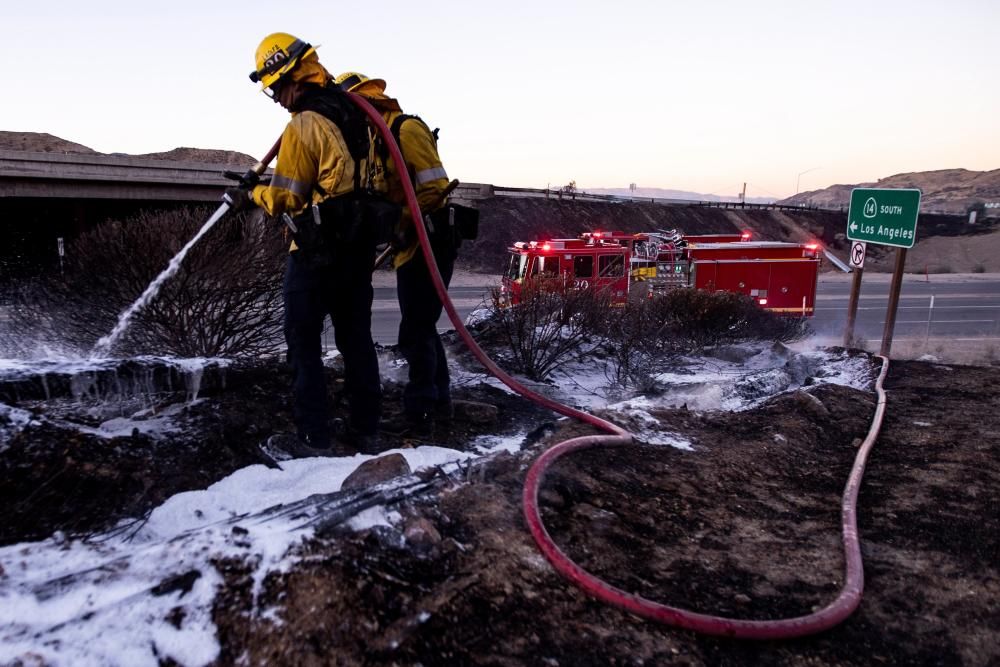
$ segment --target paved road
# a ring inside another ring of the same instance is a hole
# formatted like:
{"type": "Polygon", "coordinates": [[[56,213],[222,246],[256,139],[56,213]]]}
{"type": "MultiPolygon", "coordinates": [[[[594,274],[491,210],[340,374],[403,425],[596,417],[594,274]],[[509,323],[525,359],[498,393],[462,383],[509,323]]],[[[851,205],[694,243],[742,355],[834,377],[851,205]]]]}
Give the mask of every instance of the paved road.
{"type": "MultiPolygon", "coordinates": [[[[934,339],[1000,341],[1000,276],[931,276],[929,281],[910,277],[903,284],[894,337],[894,341],[934,339]],[[934,295],[934,308],[929,308],[934,295]]],[[[811,325],[818,334],[836,337],[842,337],[851,282],[842,278],[821,281],[817,294],[817,311],[811,325]]],[[[873,342],[881,341],[888,298],[889,283],[886,275],[874,275],[863,282],[855,334],[873,342]]],[[[394,287],[376,288],[373,312],[373,336],[378,343],[396,344],[399,316],[394,287]]],[[[486,287],[454,287],[449,291],[463,319],[489,295],[486,287]]],[[[445,315],[437,324],[442,331],[453,328],[445,315]]]]}
{"type": "MultiPolygon", "coordinates": [[[[934,339],[1000,341],[1000,277],[962,279],[950,276],[945,278],[932,276],[929,281],[907,279],[902,286],[893,341],[934,339]]],[[[882,277],[877,281],[863,281],[855,334],[870,341],[881,341],[888,301],[889,283],[882,277]]],[[[813,329],[822,334],[842,336],[850,290],[850,281],[821,283],[818,290],[816,315],[812,323],[813,329]]]]}
{"type": "MultiPolygon", "coordinates": [[[[373,308],[372,333],[375,341],[384,345],[395,345],[398,337],[399,312],[395,288],[385,288],[375,288],[373,308]]],[[[489,299],[489,289],[481,286],[471,287],[461,287],[453,286],[449,291],[452,300],[463,321],[477,307],[489,299]]],[[[438,323],[438,330],[445,331],[455,328],[444,313],[438,323]]]]}

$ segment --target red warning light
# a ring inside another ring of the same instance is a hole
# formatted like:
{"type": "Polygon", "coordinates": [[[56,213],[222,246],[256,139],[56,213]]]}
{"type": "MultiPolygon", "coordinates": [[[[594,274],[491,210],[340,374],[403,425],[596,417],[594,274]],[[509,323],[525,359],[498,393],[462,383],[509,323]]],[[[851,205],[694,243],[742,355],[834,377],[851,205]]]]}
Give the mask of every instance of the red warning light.
{"type": "Polygon", "coordinates": [[[542,251],[545,252],[550,251],[551,247],[549,243],[544,243],[541,247],[542,251]]]}
{"type": "Polygon", "coordinates": [[[594,238],[601,238],[603,234],[603,232],[599,231],[595,231],[591,233],[594,238]]]}
{"type": "Polygon", "coordinates": [[[814,251],[818,249],[819,245],[818,243],[808,243],[810,244],[806,244],[806,248],[810,250],[814,250],[814,251]]]}
{"type": "Polygon", "coordinates": [[[767,299],[765,298],[760,298],[759,300],[759,304],[763,306],[767,304],[767,299]]]}
{"type": "Polygon", "coordinates": [[[743,241],[748,241],[751,237],[751,232],[749,231],[742,231],[740,237],[742,242],[743,241]]]}

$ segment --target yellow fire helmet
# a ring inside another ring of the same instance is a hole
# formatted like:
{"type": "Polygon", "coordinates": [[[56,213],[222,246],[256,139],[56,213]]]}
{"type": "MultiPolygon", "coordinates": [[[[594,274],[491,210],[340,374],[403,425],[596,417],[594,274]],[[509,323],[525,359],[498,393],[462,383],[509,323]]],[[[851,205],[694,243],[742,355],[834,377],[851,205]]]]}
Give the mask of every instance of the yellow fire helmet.
{"type": "Polygon", "coordinates": [[[387,84],[383,79],[371,79],[365,75],[357,72],[345,72],[334,78],[334,83],[343,90],[350,92],[356,92],[363,93],[366,88],[374,88],[380,93],[384,93],[387,84]]]}
{"type": "Polygon", "coordinates": [[[255,83],[259,82],[263,89],[267,89],[295,67],[305,57],[315,52],[315,47],[287,33],[273,33],[263,39],[257,49],[255,56],[255,61],[257,69],[250,73],[249,78],[255,83]]]}

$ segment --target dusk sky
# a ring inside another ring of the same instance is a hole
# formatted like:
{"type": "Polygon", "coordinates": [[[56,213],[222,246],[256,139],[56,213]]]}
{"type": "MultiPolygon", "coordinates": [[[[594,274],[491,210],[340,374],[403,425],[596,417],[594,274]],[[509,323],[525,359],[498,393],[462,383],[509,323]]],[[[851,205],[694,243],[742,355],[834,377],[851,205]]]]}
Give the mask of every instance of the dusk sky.
{"type": "Polygon", "coordinates": [[[5,100],[0,109],[0,130],[46,132],[102,152],[147,153],[183,146],[237,150],[259,157],[276,140],[288,117],[247,79],[258,42],[270,32],[289,32],[319,47],[320,59],[333,74],[352,69],[385,79],[406,110],[441,128],[440,151],[449,175],[464,181],[528,187],[556,186],[575,180],[579,187],[658,187],[734,196],[746,180],[748,196],[785,196],[838,183],[859,183],[902,172],[962,167],[974,170],[1000,169],[1000,4],[997,0],[780,2],[553,1],[348,3],[327,1],[205,3],[93,2],[8,3],[4,10],[6,43],[5,100]]]}

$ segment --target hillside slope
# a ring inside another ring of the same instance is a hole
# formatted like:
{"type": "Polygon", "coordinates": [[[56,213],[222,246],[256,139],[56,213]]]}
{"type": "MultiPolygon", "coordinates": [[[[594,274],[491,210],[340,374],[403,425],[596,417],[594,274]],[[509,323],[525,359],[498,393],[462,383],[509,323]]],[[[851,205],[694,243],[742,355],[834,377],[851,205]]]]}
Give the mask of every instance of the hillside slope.
{"type": "Polygon", "coordinates": [[[53,153],[71,153],[98,154],[93,149],[73,142],[68,141],[47,133],[22,132],[0,131],[0,150],[11,150],[53,153]]]}
{"type": "Polygon", "coordinates": [[[186,147],[179,147],[169,151],[135,155],[134,157],[151,159],[226,165],[250,167],[256,163],[257,159],[249,155],[234,151],[211,149],[202,149],[186,147]]]}
{"type": "Polygon", "coordinates": [[[1000,201],[1000,169],[989,171],[972,171],[964,169],[947,169],[933,171],[896,174],[873,183],[839,184],[820,190],[800,193],[779,202],[785,204],[831,207],[847,207],[850,202],[851,190],[856,187],[875,188],[915,188],[922,191],[921,210],[957,214],[964,214],[970,206],[982,202],[1000,201]]]}
{"type": "MultiPolygon", "coordinates": [[[[63,139],[47,133],[0,131],[0,150],[12,150],[53,153],[74,153],[96,155],[102,154],[86,146],[63,139]]],[[[239,152],[227,150],[180,147],[168,151],[134,155],[131,157],[161,160],[166,160],[225,165],[250,166],[256,162],[256,158],[239,152]]]]}

